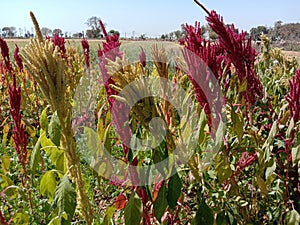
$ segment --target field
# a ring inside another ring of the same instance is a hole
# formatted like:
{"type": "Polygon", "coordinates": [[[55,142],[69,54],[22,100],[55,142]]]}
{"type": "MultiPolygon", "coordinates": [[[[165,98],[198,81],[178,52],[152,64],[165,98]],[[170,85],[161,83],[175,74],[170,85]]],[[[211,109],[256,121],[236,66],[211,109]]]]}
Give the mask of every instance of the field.
{"type": "Polygon", "coordinates": [[[102,40],[65,40],[57,35],[45,41],[36,22],[34,22],[37,37],[32,41],[17,39],[0,40],[0,70],[1,74],[0,87],[0,224],[95,225],[123,224],[128,225],[154,224],[173,225],[228,225],[273,224],[292,225],[300,223],[300,66],[300,53],[274,50],[267,36],[261,36],[262,52],[258,58],[252,45],[243,34],[238,34],[234,28],[225,26],[220,16],[213,11],[206,18],[211,28],[218,36],[217,42],[208,42],[201,36],[201,27],[185,26],[186,35],[181,42],[129,41],[120,41],[116,35],[107,36],[102,40]],[[21,48],[15,51],[16,44],[21,48]]]}

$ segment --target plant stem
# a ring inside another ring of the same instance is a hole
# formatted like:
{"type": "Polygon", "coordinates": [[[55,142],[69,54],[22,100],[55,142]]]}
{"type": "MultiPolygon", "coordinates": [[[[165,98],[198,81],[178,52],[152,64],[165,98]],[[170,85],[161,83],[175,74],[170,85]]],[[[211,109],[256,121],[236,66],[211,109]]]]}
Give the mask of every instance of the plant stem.
{"type": "Polygon", "coordinates": [[[78,193],[78,197],[79,207],[81,208],[83,216],[85,220],[87,225],[91,225],[93,221],[93,213],[87,194],[84,189],[84,184],[80,167],[80,156],[76,152],[76,143],[74,140],[74,134],[71,125],[71,111],[69,110],[63,111],[59,110],[57,111],[62,127],[62,136],[61,145],[64,151],[67,160],[67,164],[70,174],[71,180],[76,184],[78,193]],[[66,115],[66,111],[69,111],[68,115],[66,115]]]}

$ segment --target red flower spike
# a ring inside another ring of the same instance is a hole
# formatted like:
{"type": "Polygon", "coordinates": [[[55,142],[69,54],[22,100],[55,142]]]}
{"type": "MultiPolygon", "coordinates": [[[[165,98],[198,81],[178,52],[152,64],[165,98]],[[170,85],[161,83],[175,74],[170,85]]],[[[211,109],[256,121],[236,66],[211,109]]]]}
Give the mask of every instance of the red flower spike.
{"type": "Polygon", "coordinates": [[[14,54],[14,58],[20,70],[23,71],[23,65],[21,57],[19,55],[19,48],[17,44],[16,43],[16,48],[14,54]]]}
{"type": "Polygon", "coordinates": [[[140,62],[143,67],[146,67],[146,55],[144,50],[141,46],[141,51],[139,55],[139,60],[140,62]]]}
{"type": "Polygon", "coordinates": [[[88,69],[90,65],[90,54],[89,56],[90,50],[89,45],[87,40],[83,38],[81,42],[85,58],[86,66],[88,69]]]}
{"type": "MultiPolygon", "coordinates": [[[[202,37],[200,23],[196,21],[195,27],[187,25],[185,26],[186,34],[185,39],[182,40],[181,43],[184,47],[183,54],[184,58],[187,63],[188,67],[188,76],[192,83],[194,87],[195,94],[196,99],[200,104],[204,111],[208,117],[208,125],[212,131],[212,120],[211,116],[212,112],[212,108],[219,116],[221,111],[220,104],[210,105],[210,103],[220,98],[220,94],[218,90],[212,90],[209,84],[213,79],[215,83],[220,79],[223,72],[222,66],[222,62],[224,59],[224,52],[217,43],[213,44],[209,41],[207,41],[202,37]]],[[[219,124],[219,117],[216,117],[216,124],[219,124]]]]}
{"type": "Polygon", "coordinates": [[[102,49],[98,49],[98,57],[99,67],[103,78],[104,84],[108,98],[109,103],[112,115],[112,121],[115,127],[118,134],[123,142],[123,148],[124,158],[125,162],[128,151],[128,147],[125,145],[130,143],[131,131],[129,126],[123,126],[126,121],[126,116],[121,112],[131,111],[127,109],[129,106],[123,103],[119,102],[109,96],[114,95],[118,95],[118,92],[110,87],[110,84],[115,84],[112,78],[107,72],[106,65],[107,67],[107,58],[113,61],[115,61],[117,57],[121,57],[123,53],[119,50],[120,44],[119,39],[117,35],[109,36],[106,31],[104,25],[101,20],[99,22],[103,33],[105,36],[105,40],[102,44],[102,49]]]}
{"type": "Polygon", "coordinates": [[[52,41],[54,45],[54,46],[58,46],[62,54],[63,59],[64,58],[66,53],[65,43],[65,39],[63,37],[59,37],[59,35],[55,33],[54,35],[54,39],[53,37],[52,41]]]}
{"type": "Polygon", "coordinates": [[[295,125],[300,119],[300,70],[296,70],[296,75],[292,77],[293,78],[289,81],[290,87],[290,91],[287,96],[286,99],[287,100],[289,104],[290,114],[290,118],[293,118],[295,125]]]}
{"type": "Polygon", "coordinates": [[[226,49],[227,55],[231,62],[235,67],[240,83],[247,81],[247,90],[243,94],[245,100],[248,105],[254,105],[256,97],[261,97],[263,94],[263,87],[258,77],[255,73],[254,68],[255,59],[257,55],[255,49],[251,45],[251,37],[246,41],[246,34],[247,33],[243,32],[238,35],[233,25],[229,26],[225,26],[223,22],[223,18],[214,11],[212,11],[206,18],[209,25],[212,29],[219,37],[219,43],[221,48],[226,49]]]}
{"type": "Polygon", "coordinates": [[[10,62],[9,49],[7,43],[4,39],[0,38],[0,44],[1,54],[4,60],[5,66],[6,66],[6,70],[11,73],[13,72],[13,70],[12,66],[10,62]]]}

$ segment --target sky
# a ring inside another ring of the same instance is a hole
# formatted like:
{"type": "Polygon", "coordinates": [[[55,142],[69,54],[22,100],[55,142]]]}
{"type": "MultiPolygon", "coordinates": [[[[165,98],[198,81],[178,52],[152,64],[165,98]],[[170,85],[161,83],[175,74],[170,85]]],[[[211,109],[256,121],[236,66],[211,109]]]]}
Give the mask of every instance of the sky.
{"type": "MultiPolygon", "coordinates": [[[[184,23],[193,24],[198,21],[206,25],[205,14],[192,0],[97,0],[15,0],[0,0],[0,29],[6,26],[12,26],[16,27],[19,33],[19,28],[31,31],[33,26],[28,12],[33,11],[38,20],[40,27],[47,27],[51,29],[60,28],[65,32],[74,33],[84,31],[89,28],[85,24],[89,17],[95,16],[100,17],[107,26],[108,30],[114,29],[119,31],[122,36],[130,37],[145,34],[152,37],[159,36],[164,33],[168,33],[180,29],[180,25],[184,23]]],[[[213,9],[223,16],[225,23],[234,23],[237,28],[248,31],[253,27],[260,25],[271,27],[275,22],[280,20],[284,23],[300,22],[300,0],[254,0],[250,1],[234,0],[199,0],[209,10],[213,9]]]]}

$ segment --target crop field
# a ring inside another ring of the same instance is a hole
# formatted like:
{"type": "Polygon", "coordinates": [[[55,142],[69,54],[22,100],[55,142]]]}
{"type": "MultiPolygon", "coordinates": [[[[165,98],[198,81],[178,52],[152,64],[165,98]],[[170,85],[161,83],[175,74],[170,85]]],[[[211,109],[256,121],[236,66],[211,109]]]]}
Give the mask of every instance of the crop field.
{"type": "Polygon", "coordinates": [[[94,225],[124,224],[129,225],[153,224],[176,225],[229,225],[272,224],[293,225],[300,224],[300,53],[273,48],[270,38],[262,34],[259,53],[253,47],[253,43],[243,32],[239,33],[231,26],[226,25],[216,11],[208,11],[200,2],[194,1],[206,12],[208,25],[217,38],[212,41],[203,36],[200,24],[184,26],[185,34],[180,42],[147,40],[143,41],[120,40],[117,34],[108,34],[101,20],[99,22],[104,35],[104,39],[65,39],[56,34],[50,38],[44,38],[35,15],[31,13],[36,35],[33,39],[0,39],[0,100],[0,225],[21,224],[75,225],[79,224],[94,225]]]}

